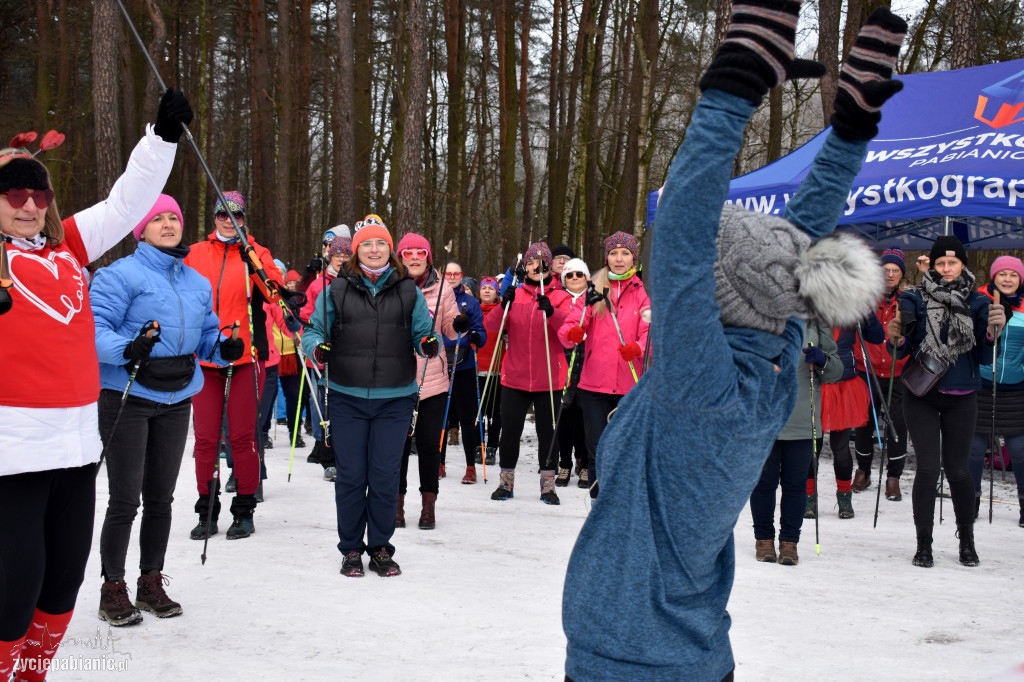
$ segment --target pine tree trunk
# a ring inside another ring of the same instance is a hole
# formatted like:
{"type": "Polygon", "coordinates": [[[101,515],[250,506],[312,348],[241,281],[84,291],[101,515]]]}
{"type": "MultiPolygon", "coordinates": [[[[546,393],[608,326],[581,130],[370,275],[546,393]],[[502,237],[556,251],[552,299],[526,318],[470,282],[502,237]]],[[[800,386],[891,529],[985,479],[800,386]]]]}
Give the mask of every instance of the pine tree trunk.
{"type": "Polygon", "coordinates": [[[118,100],[118,39],[121,34],[120,25],[121,17],[114,0],[97,0],[94,4],[92,31],[93,52],[92,57],[92,89],[94,134],[96,154],[95,172],[97,197],[106,197],[122,170],[119,120],[116,113],[120,108],[118,100]]]}
{"type": "Polygon", "coordinates": [[[833,109],[838,83],[839,65],[838,61],[839,27],[841,0],[819,0],[819,32],[817,60],[826,66],[826,74],[820,79],[820,97],[823,119],[823,127],[828,126],[833,109]]]}
{"type": "Polygon", "coordinates": [[[952,69],[966,68],[978,65],[978,37],[981,0],[957,0],[951,3],[952,19],[951,51],[950,60],[952,69]]]}
{"type": "Polygon", "coordinates": [[[336,204],[331,223],[343,222],[351,225],[356,219],[354,197],[355,143],[354,134],[354,60],[353,37],[354,20],[352,0],[338,0],[337,33],[338,66],[337,79],[333,103],[334,138],[333,153],[336,204]]]}
{"type": "Polygon", "coordinates": [[[401,175],[395,211],[393,233],[397,236],[420,229],[420,201],[422,144],[426,106],[427,84],[426,15],[425,0],[409,0],[406,31],[410,50],[409,59],[409,81],[403,125],[403,141],[399,164],[401,175]]]}

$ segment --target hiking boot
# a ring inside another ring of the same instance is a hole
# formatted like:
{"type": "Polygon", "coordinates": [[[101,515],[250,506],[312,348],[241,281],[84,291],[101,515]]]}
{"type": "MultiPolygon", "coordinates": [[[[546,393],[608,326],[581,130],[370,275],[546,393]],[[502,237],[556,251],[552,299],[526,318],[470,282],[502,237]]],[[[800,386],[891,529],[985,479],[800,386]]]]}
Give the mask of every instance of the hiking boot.
{"type": "Polygon", "coordinates": [[[460,483],[467,484],[474,484],[477,482],[477,478],[475,466],[468,466],[465,474],[460,483]]]}
{"type": "Polygon", "coordinates": [[[336,481],[337,476],[336,467],[331,466],[324,469],[323,479],[326,481],[332,482],[336,481]]]}
{"type": "Polygon", "coordinates": [[[231,473],[226,483],[225,488],[225,492],[233,493],[237,491],[237,480],[234,474],[235,473],[231,473]]]}
{"type": "Polygon", "coordinates": [[[303,438],[301,434],[298,434],[295,439],[295,448],[306,448],[306,443],[303,438]]]}
{"type": "Polygon", "coordinates": [[[233,521],[226,534],[227,540],[243,539],[248,537],[255,532],[253,520],[253,514],[257,503],[254,495],[235,495],[230,506],[233,521]]]}
{"type": "Polygon", "coordinates": [[[170,584],[167,578],[158,571],[154,570],[143,574],[138,578],[136,600],[135,605],[142,610],[150,611],[160,618],[166,618],[179,615],[183,612],[180,604],[170,599],[164,589],[164,584],[170,584]]]}
{"type": "Polygon", "coordinates": [[[885,496],[888,501],[902,501],[902,494],[899,485],[899,477],[890,476],[886,478],[885,491],[885,496]]]}
{"type": "Polygon", "coordinates": [[[421,494],[422,502],[421,514],[418,525],[420,529],[426,530],[430,530],[434,529],[436,524],[435,515],[435,505],[437,494],[435,493],[426,492],[421,494]]]}
{"type": "Polygon", "coordinates": [[[541,490],[540,498],[545,504],[554,505],[559,505],[560,501],[554,489],[555,485],[555,472],[552,470],[545,470],[541,472],[540,482],[541,490]]]}
{"type": "Polygon", "coordinates": [[[838,513],[839,519],[849,519],[854,518],[855,514],[852,504],[852,492],[848,491],[844,492],[837,492],[836,495],[839,509],[838,513]]]}
{"type": "Polygon", "coordinates": [[[399,566],[392,558],[389,551],[386,547],[380,547],[369,551],[369,569],[375,572],[381,577],[392,577],[401,575],[401,570],[399,566]]]}
{"type": "Polygon", "coordinates": [[[577,487],[583,489],[589,488],[588,468],[583,468],[579,470],[578,478],[577,487]]]}
{"type": "Polygon", "coordinates": [[[341,575],[348,577],[364,577],[364,572],[363,565],[360,552],[352,551],[346,554],[340,571],[341,575]]]}
{"type": "Polygon", "coordinates": [[[445,478],[446,476],[445,465],[442,461],[439,465],[439,479],[441,478],[445,478]]]}
{"type": "Polygon", "coordinates": [[[755,540],[755,559],[760,562],[773,563],[777,562],[777,557],[774,539],[767,539],[763,540],[755,540]]]}
{"type": "Polygon", "coordinates": [[[502,468],[500,474],[500,482],[498,488],[491,494],[491,499],[497,501],[504,501],[510,499],[514,496],[514,486],[515,470],[502,468]]]}
{"type": "Polygon", "coordinates": [[[141,612],[131,602],[127,592],[127,585],[123,579],[115,582],[105,581],[101,587],[101,598],[98,613],[100,619],[108,622],[113,626],[120,627],[140,623],[143,619],[141,612]]]}
{"type": "Polygon", "coordinates": [[[916,526],[917,544],[917,550],[913,558],[912,563],[914,566],[930,568],[934,566],[932,551],[932,526],[916,526]]]}
{"type": "Polygon", "coordinates": [[[975,567],[979,565],[980,561],[975,548],[974,537],[974,523],[968,524],[957,524],[957,535],[959,539],[959,563],[964,566],[975,567]]]}
{"type": "Polygon", "coordinates": [[[493,447],[487,447],[485,455],[485,463],[488,465],[494,465],[496,462],[497,452],[497,448],[493,447]]]}
{"type": "MultiPolygon", "coordinates": [[[[195,540],[204,540],[208,538],[206,518],[201,517],[196,527],[193,528],[190,532],[190,539],[195,540]]],[[[219,531],[216,521],[213,521],[210,527],[209,536],[217,535],[219,531]]]]}
{"type": "Polygon", "coordinates": [[[209,537],[218,533],[218,527],[217,523],[221,506],[219,499],[219,495],[214,497],[212,516],[209,507],[211,495],[207,494],[205,495],[200,495],[194,507],[199,519],[197,526],[193,528],[190,534],[190,539],[195,540],[206,540],[208,536],[207,533],[207,525],[208,515],[210,515],[210,522],[209,537]]]}
{"type": "Polygon", "coordinates": [[[322,441],[316,440],[312,449],[306,459],[306,463],[319,463],[323,446],[322,441]]]}
{"type": "Polygon", "coordinates": [[[252,518],[243,518],[235,517],[226,534],[227,540],[243,539],[248,537],[255,532],[254,525],[252,518]]]}
{"type": "Polygon", "coordinates": [[[274,445],[273,446],[273,441],[268,435],[264,435],[264,440],[263,447],[264,445],[264,450],[273,449],[274,445]]]}
{"type": "Polygon", "coordinates": [[[816,515],[816,492],[806,496],[805,511],[803,517],[806,519],[814,519],[816,515]]]}
{"type": "Polygon", "coordinates": [[[406,522],[404,512],[404,503],[405,495],[401,493],[398,498],[395,520],[395,528],[406,528],[406,522]]]}
{"type": "Polygon", "coordinates": [[[798,565],[799,560],[796,542],[779,541],[778,563],[781,565],[793,566],[798,565]]]}
{"type": "Polygon", "coordinates": [[[570,477],[570,469],[566,468],[560,468],[555,479],[555,483],[554,483],[556,487],[567,487],[570,477]]]}
{"type": "Polygon", "coordinates": [[[870,471],[859,468],[856,471],[851,488],[853,492],[861,492],[870,487],[871,481],[870,471]]]}
{"type": "Polygon", "coordinates": [[[459,445],[459,427],[456,426],[449,429],[448,436],[448,445],[459,445]]]}

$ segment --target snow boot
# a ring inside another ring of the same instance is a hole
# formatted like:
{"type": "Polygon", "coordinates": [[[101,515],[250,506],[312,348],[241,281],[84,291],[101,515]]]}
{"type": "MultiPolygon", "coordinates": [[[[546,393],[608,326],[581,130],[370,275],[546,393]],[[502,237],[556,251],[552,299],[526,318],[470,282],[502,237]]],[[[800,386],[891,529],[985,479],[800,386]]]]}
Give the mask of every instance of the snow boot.
{"type": "Polygon", "coordinates": [[[233,472],[229,476],[225,486],[225,492],[232,493],[237,492],[237,480],[233,472]]]}
{"type": "Polygon", "coordinates": [[[399,566],[392,558],[389,551],[386,547],[380,547],[369,550],[369,569],[375,572],[381,577],[392,577],[401,575],[401,570],[399,566]]]}
{"type": "Polygon", "coordinates": [[[774,539],[767,539],[763,540],[755,540],[755,559],[760,562],[773,563],[777,562],[777,557],[774,539]]]}
{"type": "Polygon", "coordinates": [[[465,474],[460,483],[467,484],[474,484],[477,482],[477,478],[475,466],[468,466],[465,474]]]}
{"type": "Polygon", "coordinates": [[[510,499],[514,496],[514,486],[515,470],[502,468],[500,472],[500,482],[498,487],[491,495],[491,500],[502,501],[510,499]]]}
{"type": "Polygon", "coordinates": [[[888,476],[886,480],[885,489],[885,496],[888,501],[902,501],[902,495],[899,484],[899,478],[894,476],[888,476]]]}
{"type": "Polygon", "coordinates": [[[974,537],[974,523],[967,524],[957,524],[957,535],[959,539],[959,563],[964,566],[973,567],[980,565],[980,561],[975,548],[974,537]]]}
{"type": "Polygon", "coordinates": [[[493,447],[486,447],[485,458],[485,463],[488,465],[494,465],[496,462],[497,452],[497,448],[493,447]]]}
{"type": "Polygon", "coordinates": [[[322,441],[318,440],[315,440],[314,445],[306,460],[307,463],[319,463],[323,446],[322,441]]]}
{"type": "MultiPolygon", "coordinates": [[[[209,508],[210,494],[205,495],[201,495],[196,503],[194,508],[199,517],[198,525],[189,533],[192,540],[203,540],[207,539],[207,517],[209,508]]],[[[210,537],[218,533],[218,527],[217,523],[221,506],[218,495],[214,499],[214,504],[209,533],[210,537]]]]}
{"type": "Polygon", "coordinates": [[[183,612],[180,604],[170,599],[162,586],[169,581],[158,570],[151,570],[140,575],[137,582],[136,605],[140,610],[150,611],[160,618],[167,618],[179,615],[183,612]]]}
{"type": "Polygon", "coordinates": [[[422,505],[421,514],[418,525],[420,529],[426,530],[430,530],[434,529],[436,525],[435,514],[435,505],[437,494],[435,493],[426,492],[421,494],[422,500],[422,505]]]}
{"type": "Polygon", "coordinates": [[[587,468],[583,468],[579,470],[578,478],[577,487],[583,489],[589,489],[589,477],[587,468]]]}
{"type": "Polygon", "coordinates": [[[255,495],[237,495],[233,498],[230,510],[233,517],[233,522],[226,534],[227,540],[243,539],[248,537],[255,532],[253,520],[253,514],[256,507],[255,495]]]}
{"type": "Polygon", "coordinates": [[[566,468],[560,468],[555,479],[555,487],[567,487],[570,477],[570,469],[566,468]]]}
{"type": "Polygon", "coordinates": [[[844,492],[837,492],[836,494],[839,509],[838,514],[840,519],[850,519],[855,517],[855,513],[852,504],[852,492],[848,491],[844,492]]]}
{"type": "Polygon", "coordinates": [[[332,466],[328,467],[324,470],[323,478],[325,481],[332,482],[336,481],[337,476],[336,467],[332,466]]]}
{"type": "Polygon", "coordinates": [[[861,492],[870,487],[871,481],[871,477],[870,470],[866,470],[861,468],[857,468],[851,488],[853,492],[861,492]]]}
{"type": "Polygon", "coordinates": [[[552,470],[542,470],[540,480],[541,491],[540,498],[545,504],[554,505],[559,505],[560,501],[554,489],[555,485],[555,472],[552,470]]]}
{"type": "Polygon", "coordinates": [[[101,585],[101,596],[98,614],[100,619],[109,622],[111,626],[119,627],[131,625],[142,622],[143,616],[129,598],[125,581],[123,579],[115,582],[107,581],[101,585]]]}
{"type": "Polygon", "coordinates": [[[806,496],[805,511],[803,517],[806,519],[814,519],[816,515],[816,493],[813,493],[806,496]]]}
{"type": "Polygon", "coordinates": [[[793,566],[798,565],[799,560],[796,542],[783,541],[779,541],[778,563],[781,565],[793,566]]]}
{"type": "Polygon", "coordinates": [[[917,542],[917,550],[911,563],[915,566],[930,568],[934,565],[932,550],[932,526],[916,526],[917,542]]]}
{"type": "Polygon", "coordinates": [[[406,528],[406,522],[404,512],[404,503],[405,495],[401,493],[398,498],[395,520],[395,528],[406,528]]]}
{"type": "Polygon", "coordinates": [[[348,577],[364,577],[364,571],[360,552],[352,551],[346,554],[340,571],[341,575],[348,577]]]}

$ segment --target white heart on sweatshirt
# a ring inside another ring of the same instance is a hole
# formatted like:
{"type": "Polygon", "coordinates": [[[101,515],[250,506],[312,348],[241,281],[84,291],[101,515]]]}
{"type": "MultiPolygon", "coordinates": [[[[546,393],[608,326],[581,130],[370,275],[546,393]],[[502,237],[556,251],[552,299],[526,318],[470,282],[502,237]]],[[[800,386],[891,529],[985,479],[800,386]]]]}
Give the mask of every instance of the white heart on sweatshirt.
{"type": "Polygon", "coordinates": [[[38,308],[52,318],[68,326],[75,315],[82,310],[84,299],[84,280],[81,268],[76,258],[68,252],[52,252],[45,258],[20,250],[8,250],[10,273],[15,289],[38,308]],[[18,270],[41,264],[53,277],[59,292],[60,309],[57,309],[34,292],[18,277],[18,270]]]}

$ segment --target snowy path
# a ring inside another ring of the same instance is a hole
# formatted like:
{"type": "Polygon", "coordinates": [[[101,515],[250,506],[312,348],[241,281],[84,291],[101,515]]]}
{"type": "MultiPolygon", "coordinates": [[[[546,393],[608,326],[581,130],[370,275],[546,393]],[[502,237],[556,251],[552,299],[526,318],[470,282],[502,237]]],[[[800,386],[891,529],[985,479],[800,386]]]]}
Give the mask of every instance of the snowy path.
{"type": "MultiPolygon", "coordinates": [[[[436,531],[416,529],[420,504],[411,496],[406,511],[411,527],[397,530],[394,540],[404,575],[386,581],[372,574],[358,580],[340,577],[332,486],[321,479],[321,467],[304,462],[309,449],[297,450],[291,483],[287,483],[288,456],[282,428],[275,449],[267,451],[266,501],[255,514],[256,535],[228,543],[223,534],[230,522],[225,503],[220,534],[210,540],[206,566],[199,565],[202,543],[189,540],[195,494],[190,438],[181,472],[165,572],[172,577],[168,593],[183,604],[183,616],[162,621],[147,613],[141,625],[117,630],[96,619],[101,579],[97,544],[106,502],[106,472],[100,474],[93,549],[73,623],[57,658],[100,657],[123,665],[124,671],[64,671],[51,674],[53,680],[147,679],[180,680],[328,679],[449,680],[562,680],[565,641],[560,624],[561,591],[568,555],[588,509],[575,479],[559,492],[563,505],[550,508],[539,501],[535,437],[528,425],[515,499],[499,504],[488,499],[497,482],[497,467],[488,468],[488,485],[460,486],[462,448],[449,448],[449,477],[441,481],[436,531]]],[[[980,680],[1024,661],[1019,628],[1024,610],[1024,529],[1017,527],[1018,506],[997,503],[994,524],[979,523],[976,534],[981,569],[960,567],[950,504],[945,502],[946,523],[935,528],[935,569],[916,569],[909,564],[915,545],[909,496],[911,467],[902,480],[903,502],[883,502],[877,530],[871,527],[875,488],[854,497],[856,519],[839,521],[830,504],[822,503],[822,555],[814,557],[814,522],[805,522],[799,567],[755,563],[749,514],[745,512],[737,525],[737,573],[730,608],[737,680],[824,679],[863,680],[980,680]]],[[[997,471],[996,499],[1016,501],[1011,474],[1003,484],[997,471]]],[[[128,553],[128,582],[133,595],[138,557],[137,537],[128,553]]],[[[821,489],[829,496],[832,462],[822,459],[821,489]]],[[[609,561],[629,561],[609,547],[609,561]]],[[[414,462],[410,490],[417,486],[414,462]]]]}

